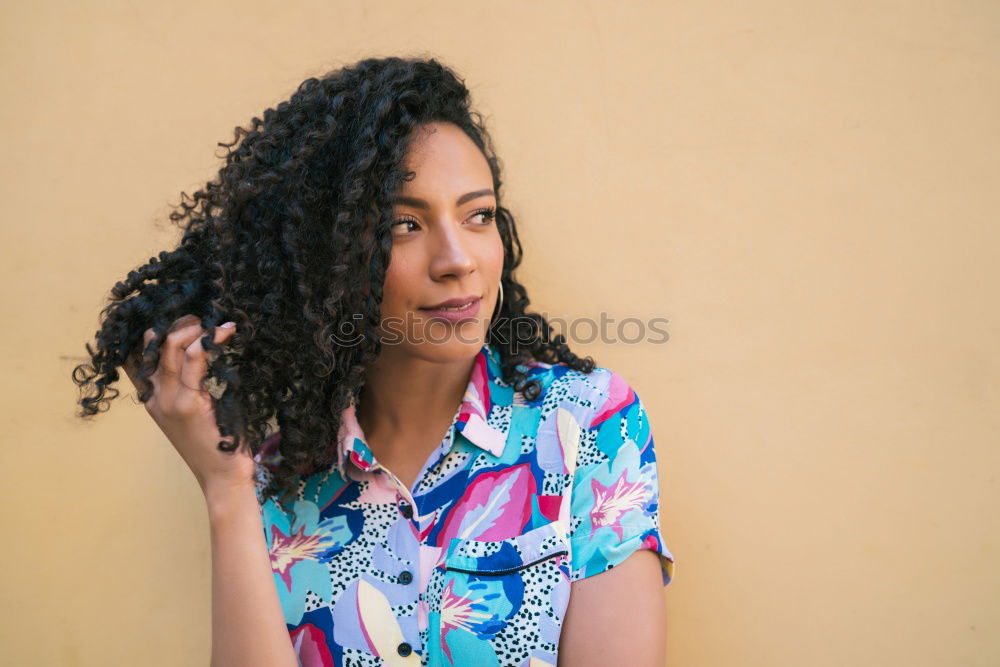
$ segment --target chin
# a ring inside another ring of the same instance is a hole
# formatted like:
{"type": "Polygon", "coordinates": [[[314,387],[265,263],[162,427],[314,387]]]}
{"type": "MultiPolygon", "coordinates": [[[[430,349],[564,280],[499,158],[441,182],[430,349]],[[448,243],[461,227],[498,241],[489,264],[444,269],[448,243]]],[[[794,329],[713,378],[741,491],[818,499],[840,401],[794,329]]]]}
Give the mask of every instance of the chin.
{"type": "Polygon", "coordinates": [[[437,336],[430,336],[426,339],[407,342],[403,344],[408,353],[425,360],[440,363],[461,361],[470,359],[476,356],[482,348],[486,340],[486,333],[479,322],[472,322],[454,327],[445,337],[440,331],[437,336]]]}

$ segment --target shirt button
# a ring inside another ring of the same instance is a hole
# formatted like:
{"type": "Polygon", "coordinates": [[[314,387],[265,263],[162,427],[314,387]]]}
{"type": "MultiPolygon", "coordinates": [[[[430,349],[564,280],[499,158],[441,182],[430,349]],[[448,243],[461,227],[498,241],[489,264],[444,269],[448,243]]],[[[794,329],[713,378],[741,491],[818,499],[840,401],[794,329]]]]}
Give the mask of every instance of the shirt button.
{"type": "Polygon", "coordinates": [[[413,509],[411,505],[407,504],[403,504],[400,509],[405,519],[411,519],[413,516],[413,509]]]}
{"type": "Polygon", "coordinates": [[[397,651],[399,655],[405,657],[411,654],[412,648],[410,644],[403,642],[397,646],[397,651]]]}
{"type": "Polygon", "coordinates": [[[398,577],[398,582],[401,584],[406,585],[410,584],[413,580],[413,576],[411,572],[407,571],[402,571],[398,577]]]}

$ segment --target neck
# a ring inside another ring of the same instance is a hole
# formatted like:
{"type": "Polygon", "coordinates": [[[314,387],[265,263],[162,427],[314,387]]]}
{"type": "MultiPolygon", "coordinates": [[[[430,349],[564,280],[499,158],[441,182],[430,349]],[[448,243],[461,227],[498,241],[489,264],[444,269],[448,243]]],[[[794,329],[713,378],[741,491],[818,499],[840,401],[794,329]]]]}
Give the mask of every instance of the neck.
{"type": "Polygon", "coordinates": [[[464,397],[475,359],[464,359],[452,362],[432,362],[407,353],[398,346],[385,346],[377,361],[366,369],[365,382],[359,402],[357,417],[366,439],[376,458],[384,459],[404,448],[414,456],[421,457],[429,452],[414,451],[410,443],[425,441],[418,434],[433,434],[440,430],[441,437],[464,397]]]}

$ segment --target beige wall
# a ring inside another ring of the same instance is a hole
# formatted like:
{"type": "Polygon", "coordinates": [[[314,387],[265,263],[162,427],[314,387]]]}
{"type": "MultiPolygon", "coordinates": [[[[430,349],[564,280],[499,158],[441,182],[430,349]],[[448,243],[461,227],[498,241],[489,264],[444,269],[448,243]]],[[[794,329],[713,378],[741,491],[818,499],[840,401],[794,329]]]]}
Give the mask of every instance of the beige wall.
{"type": "Polygon", "coordinates": [[[126,397],[90,425],[75,419],[70,369],[80,361],[111,284],[177,238],[166,220],[168,205],[217,170],[215,143],[286,96],[305,77],[368,55],[435,53],[464,73],[493,128],[507,171],[508,202],[518,216],[527,253],[524,277],[539,308],[556,316],[669,317],[668,345],[578,345],[631,380],[649,406],[661,463],[664,535],[677,560],[674,583],[667,589],[669,664],[680,666],[1000,665],[998,548],[1000,385],[997,212],[1000,207],[1000,3],[984,1],[524,2],[116,2],[4,2],[0,13],[3,234],[3,402],[0,648],[6,665],[207,665],[210,638],[209,541],[202,498],[193,477],[141,408],[126,397]]]}

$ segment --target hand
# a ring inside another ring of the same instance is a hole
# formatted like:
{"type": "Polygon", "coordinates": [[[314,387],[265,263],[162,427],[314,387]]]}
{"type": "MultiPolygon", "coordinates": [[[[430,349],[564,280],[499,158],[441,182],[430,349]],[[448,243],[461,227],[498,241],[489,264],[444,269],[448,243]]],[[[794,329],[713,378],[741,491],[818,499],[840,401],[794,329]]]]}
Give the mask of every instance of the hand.
{"type": "MultiPolygon", "coordinates": [[[[204,493],[222,487],[253,486],[255,465],[245,441],[236,452],[224,452],[217,447],[220,441],[234,442],[232,436],[223,437],[217,427],[211,396],[207,390],[201,388],[208,369],[206,353],[200,341],[206,332],[195,315],[185,315],[173,323],[161,348],[158,367],[150,378],[155,392],[143,405],[195,475],[204,493]]],[[[123,368],[137,390],[136,374],[142,350],[131,355],[123,368]]],[[[235,331],[234,326],[228,328],[216,327],[214,342],[220,345],[231,338],[235,331]]],[[[142,349],[146,348],[156,334],[151,327],[144,332],[142,349]]]]}

